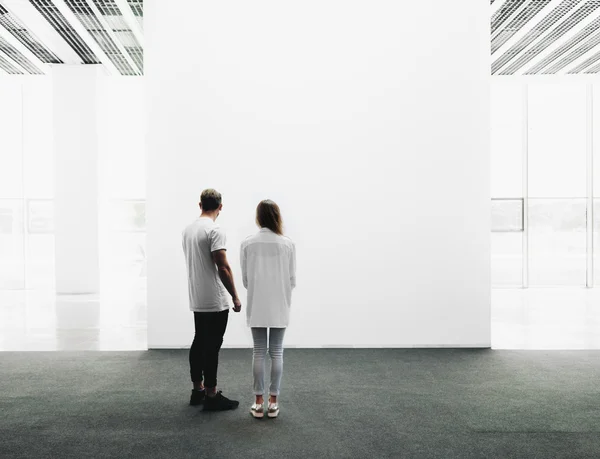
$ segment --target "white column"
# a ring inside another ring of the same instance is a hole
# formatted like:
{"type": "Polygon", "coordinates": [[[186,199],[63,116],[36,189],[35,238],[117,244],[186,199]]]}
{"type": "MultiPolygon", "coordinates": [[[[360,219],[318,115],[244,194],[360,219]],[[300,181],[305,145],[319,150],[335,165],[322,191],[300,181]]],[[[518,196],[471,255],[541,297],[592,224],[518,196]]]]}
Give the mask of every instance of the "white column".
{"type": "Polygon", "coordinates": [[[98,199],[98,150],[97,93],[98,81],[104,75],[101,66],[56,66],[52,67],[53,87],[53,112],[55,188],[55,238],[56,294],[68,294],[98,293],[99,288],[98,199]]]}

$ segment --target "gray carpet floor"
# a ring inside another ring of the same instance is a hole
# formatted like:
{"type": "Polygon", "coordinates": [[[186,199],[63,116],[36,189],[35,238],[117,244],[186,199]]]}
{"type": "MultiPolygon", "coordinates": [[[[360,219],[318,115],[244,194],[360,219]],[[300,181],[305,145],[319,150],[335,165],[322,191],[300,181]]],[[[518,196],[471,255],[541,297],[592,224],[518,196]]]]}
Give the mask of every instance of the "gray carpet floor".
{"type": "Polygon", "coordinates": [[[600,458],[600,351],[536,351],[361,349],[286,349],[279,419],[254,420],[248,410],[252,402],[251,349],[223,349],[220,357],[219,384],[225,395],[240,400],[240,407],[232,412],[209,413],[188,405],[190,388],[188,373],[187,351],[0,353],[0,458],[7,458],[387,458],[600,458]]]}

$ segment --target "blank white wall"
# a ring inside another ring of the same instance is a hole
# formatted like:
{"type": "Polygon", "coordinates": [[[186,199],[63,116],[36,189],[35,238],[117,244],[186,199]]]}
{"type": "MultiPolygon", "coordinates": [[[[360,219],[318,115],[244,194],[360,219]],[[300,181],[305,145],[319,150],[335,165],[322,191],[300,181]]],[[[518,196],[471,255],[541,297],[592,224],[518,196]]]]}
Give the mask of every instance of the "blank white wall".
{"type": "MultiPolygon", "coordinates": [[[[188,311],[186,277],[180,238],[182,228],[198,216],[197,200],[202,188],[213,187],[223,192],[224,206],[219,222],[228,233],[228,255],[242,299],[246,296],[241,284],[238,253],[240,241],[255,230],[253,218],[257,201],[268,197],[280,203],[289,236],[296,240],[298,256],[298,285],[293,297],[291,324],[285,339],[288,346],[490,346],[489,159],[489,5],[479,2],[311,1],[300,4],[272,1],[187,2],[150,0],[145,5],[147,103],[149,108],[148,145],[148,347],[188,347],[193,335],[192,314],[188,311]]],[[[250,341],[243,314],[232,313],[223,346],[248,346],[250,341]]]]}

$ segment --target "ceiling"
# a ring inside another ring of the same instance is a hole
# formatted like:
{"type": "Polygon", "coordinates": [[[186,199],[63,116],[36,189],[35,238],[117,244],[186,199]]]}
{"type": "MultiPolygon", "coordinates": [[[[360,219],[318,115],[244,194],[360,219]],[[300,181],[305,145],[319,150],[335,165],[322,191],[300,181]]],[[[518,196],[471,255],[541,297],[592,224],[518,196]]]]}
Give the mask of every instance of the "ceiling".
{"type": "Polygon", "coordinates": [[[47,73],[51,64],[102,64],[110,74],[132,76],[143,74],[143,0],[0,0],[0,72],[14,75],[39,74],[47,73]]]}
{"type": "Polygon", "coordinates": [[[600,0],[491,0],[491,71],[493,75],[575,74],[600,74],[600,0]]]}
{"type": "MultiPolygon", "coordinates": [[[[143,0],[0,0],[0,74],[22,75],[27,74],[39,75],[47,73],[51,64],[103,64],[112,75],[143,75],[143,0]]],[[[490,0],[491,28],[491,74],[496,75],[571,74],[600,74],[600,0],[490,0]]]]}

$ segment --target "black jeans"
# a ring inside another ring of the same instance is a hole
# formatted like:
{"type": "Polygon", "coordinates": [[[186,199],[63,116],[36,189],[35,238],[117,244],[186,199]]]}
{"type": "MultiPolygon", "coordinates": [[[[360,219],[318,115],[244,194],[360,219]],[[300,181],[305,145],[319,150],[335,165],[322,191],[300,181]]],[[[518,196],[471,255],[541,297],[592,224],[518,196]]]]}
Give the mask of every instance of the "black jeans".
{"type": "Polygon", "coordinates": [[[195,334],[189,355],[191,378],[192,382],[202,382],[204,376],[204,387],[213,388],[217,386],[217,379],[218,357],[222,343],[228,320],[228,316],[229,310],[218,312],[194,312],[195,334]]]}

